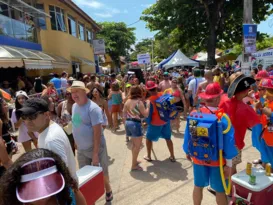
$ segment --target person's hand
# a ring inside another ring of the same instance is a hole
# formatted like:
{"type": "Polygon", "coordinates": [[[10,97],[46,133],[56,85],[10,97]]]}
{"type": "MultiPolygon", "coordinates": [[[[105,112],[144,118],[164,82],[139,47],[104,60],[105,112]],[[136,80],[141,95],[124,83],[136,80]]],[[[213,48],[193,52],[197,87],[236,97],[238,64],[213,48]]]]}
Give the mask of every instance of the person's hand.
{"type": "Polygon", "coordinates": [[[255,109],[258,110],[262,109],[262,103],[258,100],[253,103],[255,109]]]}
{"type": "Polygon", "coordinates": [[[268,116],[269,118],[272,114],[272,111],[268,108],[262,108],[262,113],[268,116]]]}
{"type": "Polygon", "coordinates": [[[227,179],[231,176],[232,172],[232,167],[225,166],[224,169],[224,173],[225,179],[227,179]]]}
{"type": "Polygon", "coordinates": [[[99,164],[99,158],[98,154],[93,154],[92,159],[92,165],[95,166],[99,166],[100,162],[99,164]]]}
{"type": "Polygon", "coordinates": [[[192,162],[191,156],[188,154],[186,155],[186,159],[192,162]]]}

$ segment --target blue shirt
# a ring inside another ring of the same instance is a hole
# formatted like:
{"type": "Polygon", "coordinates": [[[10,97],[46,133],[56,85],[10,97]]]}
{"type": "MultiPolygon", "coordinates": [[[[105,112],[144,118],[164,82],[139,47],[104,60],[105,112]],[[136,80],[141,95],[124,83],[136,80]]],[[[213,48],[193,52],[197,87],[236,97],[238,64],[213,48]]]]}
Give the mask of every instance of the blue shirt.
{"type": "Polygon", "coordinates": [[[61,95],[61,88],[62,82],[61,84],[61,79],[55,77],[51,79],[50,82],[52,82],[54,85],[59,95],[60,93],[61,95]]]}
{"type": "MultiPolygon", "coordinates": [[[[72,131],[74,138],[75,141],[79,150],[85,150],[91,148],[93,145],[93,126],[104,123],[103,122],[103,117],[101,108],[95,103],[93,101],[89,100],[88,101],[85,105],[81,106],[75,103],[74,104],[72,108],[72,131]]],[[[105,144],[105,140],[102,132],[101,140],[101,144],[105,144]]]]}

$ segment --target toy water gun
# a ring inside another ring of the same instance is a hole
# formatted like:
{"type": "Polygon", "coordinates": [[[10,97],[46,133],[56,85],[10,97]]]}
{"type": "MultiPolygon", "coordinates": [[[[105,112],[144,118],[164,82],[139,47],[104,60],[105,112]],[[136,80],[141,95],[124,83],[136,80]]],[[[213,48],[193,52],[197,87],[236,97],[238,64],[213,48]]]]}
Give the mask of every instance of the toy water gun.
{"type": "Polygon", "coordinates": [[[4,100],[8,102],[12,99],[10,94],[1,89],[0,90],[0,97],[2,97],[4,99],[6,99],[4,100]]]}
{"type": "Polygon", "coordinates": [[[219,140],[219,151],[220,169],[220,173],[224,189],[226,193],[226,195],[229,195],[231,190],[231,177],[229,177],[228,182],[228,187],[225,180],[225,179],[223,167],[223,134],[225,134],[229,132],[231,128],[231,122],[228,116],[224,113],[222,109],[219,110],[215,112],[216,115],[218,120],[217,125],[217,129],[219,140]],[[228,125],[226,129],[227,130],[223,130],[222,123],[221,121],[222,117],[226,118],[226,119],[228,123],[228,125]]]}

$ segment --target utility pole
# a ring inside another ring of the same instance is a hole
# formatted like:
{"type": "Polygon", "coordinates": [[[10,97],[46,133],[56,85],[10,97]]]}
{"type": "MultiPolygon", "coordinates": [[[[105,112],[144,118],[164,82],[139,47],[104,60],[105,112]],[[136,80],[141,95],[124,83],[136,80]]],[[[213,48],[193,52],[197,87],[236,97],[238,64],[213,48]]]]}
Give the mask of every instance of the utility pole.
{"type": "Polygon", "coordinates": [[[152,39],[152,54],[151,65],[151,69],[153,72],[154,68],[154,59],[153,61],[154,57],[154,41],[153,43],[154,39],[154,36],[152,39]]]}
{"type": "MultiPolygon", "coordinates": [[[[252,24],[253,10],[253,0],[244,0],[244,19],[243,23],[246,24],[252,24]]],[[[244,39],[243,41],[243,50],[242,55],[243,59],[242,66],[242,71],[245,71],[245,73],[250,73],[250,66],[249,57],[252,55],[248,53],[245,53],[245,48],[244,39]]]]}

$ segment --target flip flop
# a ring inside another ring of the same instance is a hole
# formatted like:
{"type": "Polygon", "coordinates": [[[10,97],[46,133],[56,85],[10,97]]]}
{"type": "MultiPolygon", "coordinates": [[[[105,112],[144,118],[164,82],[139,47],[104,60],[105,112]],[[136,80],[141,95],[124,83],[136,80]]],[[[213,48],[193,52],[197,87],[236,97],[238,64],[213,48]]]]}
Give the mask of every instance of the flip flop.
{"type": "Polygon", "coordinates": [[[113,195],[112,191],[107,193],[106,194],[106,202],[111,202],[113,199],[113,195]]]}
{"type": "Polygon", "coordinates": [[[149,162],[150,162],[154,161],[152,159],[147,157],[146,155],[144,158],[144,159],[149,162]]]}
{"type": "Polygon", "coordinates": [[[171,157],[169,157],[169,160],[174,163],[175,161],[176,163],[176,159],[171,157]]]}
{"type": "Polygon", "coordinates": [[[135,167],[137,168],[131,169],[131,172],[136,171],[143,171],[143,168],[139,166],[135,167]]]}

